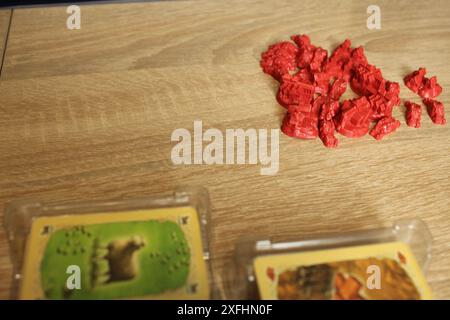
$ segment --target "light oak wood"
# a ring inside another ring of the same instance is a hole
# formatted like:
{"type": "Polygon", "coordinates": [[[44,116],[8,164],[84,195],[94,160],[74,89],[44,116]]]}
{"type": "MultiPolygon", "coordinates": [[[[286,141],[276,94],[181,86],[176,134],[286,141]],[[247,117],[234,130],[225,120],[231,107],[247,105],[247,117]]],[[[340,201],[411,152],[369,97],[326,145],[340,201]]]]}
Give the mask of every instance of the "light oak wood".
{"type": "MultiPolygon", "coordinates": [[[[192,130],[194,120],[202,120],[204,128],[279,128],[283,112],[274,99],[277,84],[260,71],[259,54],[271,43],[288,38],[290,34],[307,33],[314,43],[329,50],[348,37],[357,45],[364,45],[369,61],[381,68],[386,78],[400,82],[405,74],[421,66],[427,67],[430,73],[437,76],[444,90],[439,100],[450,106],[448,63],[450,59],[450,3],[446,1],[377,1],[382,11],[382,30],[370,31],[366,28],[366,8],[372,2],[356,1],[227,1],[222,2],[202,0],[158,3],[82,6],[82,30],[69,31],[65,27],[65,7],[15,10],[0,85],[0,213],[7,201],[27,197],[37,197],[49,201],[65,201],[133,197],[168,191],[180,185],[203,185],[210,190],[215,224],[213,250],[215,254],[214,265],[219,276],[232,253],[234,242],[241,236],[255,232],[281,239],[310,237],[325,232],[337,232],[388,226],[398,219],[419,217],[428,223],[434,238],[432,260],[427,277],[437,298],[450,298],[450,277],[449,160],[450,126],[434,126],[424,111],[421,129],[409,129],[404,122],[403,106],[393,112],[403,122],[398,132],[378,142],[369,136],[359,139],[340,138],[340,147],[334,151],[324,148],[320,140],[302,141],[280,135],[280,170],[276,176],[260,176],[260,165],[174,166],[170,162],[171,134],[176,127],[192,130]]],[[[2,220],[0,220],[0,298],[7,298],[11,282],[11,268],[2,220]]],[[[402,98],[420,101],[402,85],[402,98]]]]}

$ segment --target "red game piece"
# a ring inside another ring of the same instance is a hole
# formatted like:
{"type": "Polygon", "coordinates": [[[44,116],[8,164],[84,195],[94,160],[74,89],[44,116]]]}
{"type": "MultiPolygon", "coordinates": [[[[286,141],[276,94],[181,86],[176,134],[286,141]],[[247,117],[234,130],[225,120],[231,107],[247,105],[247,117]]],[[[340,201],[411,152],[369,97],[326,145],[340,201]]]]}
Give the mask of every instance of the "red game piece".
{"type": "Polygon", "coordinates": [[[337,47],[335,49],[330,57],[330,63],[334,63],[343,65],[343,64],[347,63],[350,59],[352,51],[351,46],[351,41],[347,38],[344,42],[337,47]]]}
{"type": "Polygon", "coordinates": [[[418,92],[419,96],[425,99],[434,99],[441,94],[442,90],[442,88],[437,82],[437,78],[434,76],[429,79],[428,78],[424,78],[423,83],[424,84],[420,87],[418,92]]]}
{"type": "Polygon", "coordinates": [[[337,131],[341,134],[345,136],[354,138],[364,136],[369,131],[370,117],[372,112],[371,110],[369,101],[364,96],[359,98],[350,100],[345,100],[342,105],[340,114],[336,118],[336,125],[337,131]]]}
{"type": "Polygon", "coordinates": [[[385,136],[395,131],[400,125],[400,121],[399,121],[392,117],[382,117],[372,129],[370,132],[370,135],[373,136],[376,140],[380,140],[385,136]]]}
{"type": "Polygon", "coordinates": [[[416,93],[418,93],[419,89],[422,85],[424,77],[426,73],[426,69],[424,68],[418,68],[420,69],[409,74],[404,77],[404,82],[407,87],[412,91],[416,93]]]}
{"type": "Polygon", "coordinates": [[[377,120],[386,116],[390,116],[392,115],[393,103],[392,103],[383,96],[380,94],[375,94],[368,97],[368,98],[372,112],[371,116],[371,120],[377,120]]]}
{"type": "Polygon", "coordinates": [[[330,76],[325,72],[317,72],[319,73],[314,73],[314,78],[315,82],[314,83],[315,89],[315,93],[317,93],[323,95],[327,95],[329,90],[330,78],[330,76]]]}
{"type": "Polygon", "coordinates": [[[424,99],[423,101],[424,103],[427,107],[427,111],[433,123],[442,125],[446,124],[445,114],[444,109],[444,107],[442,103],[438,101],[430,99],[424,99]]]}
{"type": "Polygon", "coordinates": [[[338,146],[338,141],[334,134],[335,130],[335,125],[333,121],[331,120],[319,120],[319,136],[325,146],[329,148],[334,148],[338,146]]]}
{"type": "Polygon", "coordinates": [[[351,60],[353,65],[356,66],[361,64],[364,65],[368,65],[368,61],[366,57],[364,51],[364,49],[361,45],[360,47],[353,49],[351,55],[351,60]]]}
{"type": "Polygon", "coordinates": [[[440,95],[442,91],[442,87],[437,83],[437,78],[434,76],[430,78],[425,77],[426,72],[426,68],[419,68],[419,70],[415,71],[408,75],[404,77],[404,82],[407,87],[414,92],[424,99],[434,99],[440,95]]]}
{"type": "Polygon", "coordinates": [[[298,49],[292,42],[285,41],[269,46],[268,50],[262,54],[262,58],[260,64],[264,72],[270,75],[279,81],[281,81],[282,76],[289,73],[289,71],[294,71],[296,68],[296,61],[298,49]]]}
{"type": "Polygon", "coordinates": [[[306,35],[294,35],[290,37],[297,45],[299,48],[308,49],[313,49],[315,48],[312,44],[311,46],[310,38],[306,35]]]}
{"type": "Polygon", "coordinates": [[[304,35],[295,35],[290,38],[299,46],[297,57],[297,65],[300,69],[305,68],[310,70],[313,72],[321,72],[323,68],[327,61],[328,54],[327,51],[322,48],[312,45],[308,36],[304,35]]]}
{"type": "Polygon", "coordinates": [[[281,128],[282,132],[289,136],[302,139],[315,139],[318,135],[318,118],[310,113],[299,111],[292,112],[287,112],[283,120],[281,128]]]}
{"type": "Polygon", "coordinates": [[[314,75],[308,69],[304,68],[302,69],[301,69],[295,74],[291,76],[292,75],[286,75],[283,77],[290,78],[293,80],[296,80],[310,84],[314,84],[314,75]]]}
{"type": "Polygon", "coordinates": [[[323,67],[327,60],[328,55],[327,51],[319,47],[315,49],[313,58],[312,59],[309,66],[312,71],[321,71],[323,67]]]}
{"type": "MultiPolygon", "coordinates": [[[[318,122],[319,118],[319,113],[323,105],[327,100],[325,96],[320,96],[315,99],[313,103],[301,105],[290,105],[283,121],[281,129],[286,135],[302,139],[315,139],[319,134],[318,122]]],[[[335,106],[330,108],[336,108],[335,106]]]]}
{"type": "Polygon", "coordinates": [[[337,79],[333,82],[334,83],[330,85],[329,94],[332,99],[339,100],[341,96],[345,93],[347,86],[347,82],[343,79],[337,79]]]}
{"type": "MultiPolygon", "coordinates": [[[[337,147],[338,141],[334,135],[336,131],[348,137],[360,137],[368,132],[371,121],[379,121],[369,133],[378,140],[399,128],[400,122],[392,117],[393,107],[400,104],[400,87],[398,83],[384,79],[380,69],[368,63],[363,47],[352,48],[350,40],[346,40],[335,49],[329,58],[326,50],[313,45],[307,35],[295,35],[290,38],[294,43],[285,41],[272,45],[262,55],[261,66],[265,72],[271,75],[281,83],[276,97],[278,101],[287,111],[280,129],[289,136],[304,139],[320,138],[326,147],[337,147]],[[339,100],[346,90],[348,82],[356,94],[361,95],[359,99],[347,100],[340,105],[339,100]]],[[[436,77],[426,78],[426,68],[420,68],[403,78],[406,86],[421,96],[434,123],[441,124],[446,123],[443,104],[434,99],[442,92],[442,88],[437,82],[436,77]]],[[[420,127],[421,107],[413,102],[405,102],[407,126],[420,127]]]]}
{"type": "Polygon", "coordinates": [[[400,92],[400,87],[399,83],[395,82],[387,81],[386,84],[386,91],[384,94],[384,96],[388,99],[391,104],[392,102],[392,106],[400,105],[400,96],[399,98],[400,92]]]}
{"type": "Polygon", "coordinates": [[[293,77],[289,75],[285,75],[282,79],[282,82],[278,90],[277,99],[280,104],[286,108],[290,105],[310,105],[314,94],[314,86],[305,82],[301,80],[297,77],[293,77]]]}
{"type": "Polygon", "coordinates": [[[380,70],[373,65],[368,64],[366,65],[361,64],[356,66],[354,72],[354,76],[351,81],[351,87],[354,92],[358,94],[367,96],[378,93],[382,89],[382,95],[385,89],[386,83],[382,75],[380,70]]]}
{"type": "Polygon", "coordinates": [[[362,47],[358,47],[358,48],[351,50],[351,53],[350,58],[342,67],[342,79],[343,79],[348,82],[352,79],[354,72],[355,68],[356,68],[360,65],[367,66],[368,62],[365,56],[364,51],[362,47]]]}
{"type": "Polygon", "coordinates": [[[313,60],[316,47],[312,45],[308,36],[304,35],[295,35],[290,38],[296,43],[298,47],[297,62],[297,66],[300,68],[307,68],[309,67],[312,60],[313,60]]]}
{"type": "Polygon", "coordinates": [[[349,60],[350,62],[352,52],[351,45],[351,41],[347,39],[335,49],[329,59],[327,66],[327,70],[330,75],[337,78],[344,78],[344,80],[349,81],[350,77],[350,70],[351,66],[348,66],[349,60]]]}
{"type": "Polygon", "coordinates": [[[338,112],[340,108],[340,106],[339,101],[331,99],[326,99],[321,105],[320,116],[319,114],[319,119],[324,120],[332,120],[338,112]]]}
{"type": "Polygon", "coordinates": [[[406,122],[409,127],[419,128],[421,125],[421,115],[422,113],[421,106],[415,103],[409,101],[405,101],[406,112],[405,117],[406,115],[406,122]]]}
{"type": "MultiPolygon", "coordinates": [[[[315,116],[319,118],[320,115],[323,110],[323,107],[326,103],[327,105],[329,101],[328,97],[324,96],[318,96],[314,101],[312,105],[311,111],[315,116]]],[[[335,108],[335,106],[330,107],[333,108],[335,108]]],[[[332,110],[336,110],[338,109],[334,109],[332,110]]]]}
{"type": "MultiPolygon", "coordinates": [[[[325,100],[321,105],[321,108],[319,118],[319,136],[325,146],[331,148],[337,147],[338,141],[334,134],[335,130],[335,124],[333,120],[334,116],[339,112],[340,106],[339,101],[330,99],[322,99],[322,101],[325,100]]],[[[320,99],[318,98],[315,102],[320,99]]]]}

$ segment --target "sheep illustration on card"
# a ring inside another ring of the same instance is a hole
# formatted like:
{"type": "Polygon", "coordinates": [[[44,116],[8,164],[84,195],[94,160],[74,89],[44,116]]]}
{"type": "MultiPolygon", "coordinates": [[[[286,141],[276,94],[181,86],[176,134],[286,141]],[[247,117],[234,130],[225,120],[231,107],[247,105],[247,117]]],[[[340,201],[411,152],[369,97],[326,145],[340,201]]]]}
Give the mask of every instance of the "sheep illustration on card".
{"type": "Polygon", "coordinates": [[[23,284],[20,295],[24,298],[65,299],[99,299],[140,298],[161,299],[204,298],[208,296],[207,276],[202,253],[201,237],[196,214],[176,208],[170,208],[163,212],[142,214],[138,217],[122,213],[85,215],[68,219],[64,216],[39,218],[35,221],[28,246],[23,284]],[[80,277],[80,285],[67,288],[68,277],[72,275],[66,272],[68,266],[77,266],[80,277]]]}

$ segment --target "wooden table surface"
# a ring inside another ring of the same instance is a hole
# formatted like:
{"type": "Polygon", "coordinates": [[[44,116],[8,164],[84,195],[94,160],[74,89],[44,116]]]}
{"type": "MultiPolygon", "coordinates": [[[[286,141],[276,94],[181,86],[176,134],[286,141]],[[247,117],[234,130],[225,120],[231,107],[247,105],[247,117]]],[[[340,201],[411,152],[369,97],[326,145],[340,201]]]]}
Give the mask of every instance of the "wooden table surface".
{"type": "MultiPolygon", "coordinates": [[[[381,68],[386,79],[401,82],[405,74],[424,65],[431,75],[436,75],[445,90],[439,99],[449,107],[450,103],[450,1],[376,1],[381,8],[382,30],[366,29],[367,7],[372,1],[222,1],[188,1],[82,6],[81,30],[66,30],[66,7],[16,9],[13,13],[0,84],[0,213],[8,201],[21,198],[36,197],[49,201],[69,201],[89,199],[127,198],[168,191],[180,185],[202,185],[209,188],[215,224],[213,248],[216,255],[214,263],[221,284],[223,266],[231,256],[234,242],[241,236],[254,232],[271,235],[278,239],[310,237],[325,232],[334,232],[390,226],[394,221],[405,218],[421,218],[427,223],[434,237],[432,259],[427,277],[437,298],[450,298],[450,262],[449,161],[450,127],[433,125],[425,112],[421,129],[408,128],[404,122],[404,107],[396,108],[393,114],[403,122],[398,132],[378,142],[369,136],[359,139],[340,138],[340,147],[334,151],[324,148],[320,140],[302,141],[280,135],[280,169],[275,176],[261,176],[259,165],[175,166],[170,162],[171,134],[177,127],[192,130],[194,120],[203,120],[203,128],[278,128],[284,111],[275,102],[276,83],[260,71],[259,55],[268,45],[297,33],[309,34],[314,44],[330,49],[348,37],[356,45],[364,45],[369,61],[381,68]]],[[[2,219],[0,219],[0,298],[8,298],[11,282],[11,266],[2,219]]],[[[0,40],[6,36],[11,11],[0,11],[0,40]]],[[[401,98],[419,100],[402,84],[401,98]]]]}

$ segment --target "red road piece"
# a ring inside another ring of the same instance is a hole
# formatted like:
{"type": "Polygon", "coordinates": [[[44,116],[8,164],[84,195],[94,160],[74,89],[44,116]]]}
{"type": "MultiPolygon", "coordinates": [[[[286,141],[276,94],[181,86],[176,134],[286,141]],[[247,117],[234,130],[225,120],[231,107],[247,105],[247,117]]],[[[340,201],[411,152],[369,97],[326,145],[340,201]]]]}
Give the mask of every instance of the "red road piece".
{"type": "Polygon", "coordinates": [[[319,123],[319,136],[325,146],[329,148],[334,148],[338,146],[338,140],[335,136],[334,131],[335,133],[335,125],[333,120],[320,120],[319,123]]]}
{"type": "Polygon", "coordinates": [[[347,83],[345,80],[341,79],[337,79],[333,82],[334,83],[330,85],[329,94],[330,97],[335,100],[339,100],[340,98],[345,92],[347,88],[347,83]]]}
{"type": "Polygon", "coordinates": [[[294,71],[296,68],[296,61],[297,57],[298,49],[292,42],[285,41],[269,46],[268,50],[262,54],[262,58],[260,64],[264,72],[270,75],[279,81],[281,81],[282,76],[289,73],[289,71],[294,71]]]}
{"type": "Polygon", "coordinates": [[[322,105],[319,117],[319,136],[323,143],[326,147],[333,148],[338,146],[338,141],[334,134],[335,130],[335,124],[333,118],[338,112],[340,107],[339,102],[340,101],[327,99],[322,105]]]}
{"type": "Polygon", "coordinates": [[[442,103],[438,101],[430,99],[424,99],[423,101],[424,103],[427,107],[427,111],[433,123],[442,125],[446,124],[445,114],[444,109],[444,107],[442,103]]]}
{"type": "Polygon", "coordinates": [[[392,117],[382,117],[372,129],[370,132],[370,135],[373,136],[376,140],[380,140],[385,136],[395,131],[400,125],[400,121],[399,121],[392,117]]]}
{"type": "Polygon", "coordinates": [[[319,47],[315,49],[313,58],[312,59],[310,63],[310,69],[315,72],[320,72],[327,61],[328,55],[327,51],[319,47]]]}
{"type": "Polygon", "coordinates": [[[371,109],[370,104],[366,97],[361,97],[356,99],[350,100],[345,100],[342,105],[340,114],[336,118],[336,127],[338,132],[343,135],[349,137],[359,137],[363,136],[367,133],[369,129],[370,119],[372,113],[371,109]]]}
{"type": "MultiPolygon", "coordinates": [[[[328,97],[324,96],[318,96],[314,101],[312,105],[311,112],[318,118],[319,118],[325,104],[329,101],[328,97]]],[[[339,108],[339,107],[340,106],[336,107],[339,108]]],[[[337,110],[336,108],[335,110],[337,110]]]]}
{"type": "Polygon", "coordinates": [[[406,118],[406,122],[409,127],[419,128],[421,125],[421,115],[422,113],[421,106],[415,103],[408,101],[405,102],[406,112],[405,116],[406,118]]]}
{"type": "MultiPolygon", "coordinates": [[[[321,105],[321,111],[320,109],[319,119],[322,120],[332,120],[338,113],[340,106],[339,101],[330,99],[326,99],[321,105]]],[[[317,98],[316,101],[318,100],[317,98]]]]}
{"type": "Polygon", "coordinates": [[[399,98],[400,92],[400,87],[399,83],[395,82],[387,81],[386,84],[386,91],[384,94],[385,97],[391,102],[393,106],[400,105],[400,96],[399,98]]]}

